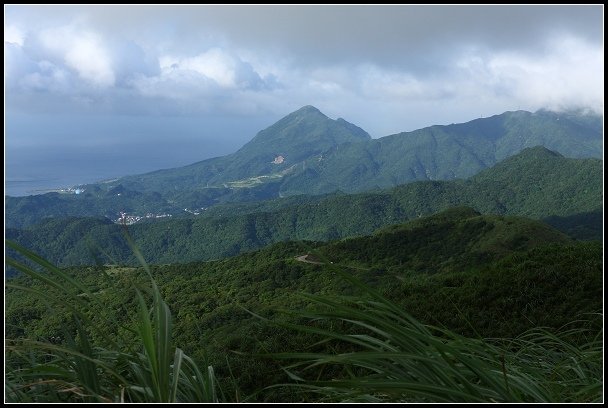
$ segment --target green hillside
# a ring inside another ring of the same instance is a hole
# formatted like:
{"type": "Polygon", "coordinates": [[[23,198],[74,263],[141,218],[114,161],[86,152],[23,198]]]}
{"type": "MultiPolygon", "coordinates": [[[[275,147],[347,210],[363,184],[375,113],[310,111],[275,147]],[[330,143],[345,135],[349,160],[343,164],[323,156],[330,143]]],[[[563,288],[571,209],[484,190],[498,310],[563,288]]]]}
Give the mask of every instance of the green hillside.
{"type": "MultiPolygon", "coordinates": [[[[578,321],[568,328],[584,328],[594,312],[602,309],[602,247],[599,242],[577,243],[540,222],[518,217],[484,216],[469,208],[461,207],[380,231],[372,236],[341,240],[329,243],[299,242],[280,243],[259,251],[213,262],[153,266],[151,270],[174,316],[175,342],[197,361],[212,365],[227,395],[234,399],[238,389],[239,400],[249,395],[253,401],[300,401],[316,397],[280,388],[264,389],[269,385],[292,382],[280,368],[285,363],[258,355],[276,352],[309,352],[330,351],[315,335],[295,332],[251,316],[250,311],[275,321],[294,322],[298,318],[283,314],[280,310],[310,310],[311,304],[298,293],[360,296],[360,292],[335,274],[336,269],[353,275],[375,288],[422,322],[448,328],[471,337],[513,337],[532,327],[543,326],[555,330],[567,323],[578,321]],[[312,252],[318,264],[305,263],[296,258],[312,252]]],[[[86,284],[106,308],[90,316],[94,320],[108,319],[114,322],[105,335],[131,335],[118,327],[130,324],[129,310],[135,309],[134,287],[144,285],[147,279],[141,268],[105,267],[68,269],[68,273],[86,284]]],[[[6,291],[6,338],[54,339],[61,342],[67,334],[61,326],[76,330],[68,310],[57,307],[52,310],[34,297],[35,292],[23,292],[11,286],[6,291]]],[[[15,278],[11,283],[42,289],[28,278],[15,278]]],[[[344,375],[332,370],[318,374],[329,377],[344,375]]]]}
{"type": "MultiPolygon", "coordinates": [[[[540,219],[552,217],[553,225],[563,227],[565,231],[583,232],[583,238],[601,239],[602,215],[594,216],[602,207],[602,161],[595,159],[569,159],[540,147],[528,149],[467,180],[416,182],[381,192],[349,195],[339,194],[318,198],[303,196],[300,203],[296,197],[246,205],[228,205],[210,210],[209,215],[133,224],[129,226],[129,230],[148,261],[154,263],[179,263],[222,258],[257,249],[273,243],[289,240],[312,240],[321,241],[370,234],[380,228],[400,223],[456,206],[469,206],[484,214],[517,215],[540,219]],[[569,216],[569,222],[559,220],[569,216]]],[[[105,262],[116,263],[135,262],[130,250],[122,240],[122,226],[103,221],[93,226],[77,222],[73,228],[66,228],[65,222],[52,221],[21,230],[7,229],[7,237],[27,245],[53,261],[63,265],[90,264],[95,261],[94,253],[105,262]]]]}

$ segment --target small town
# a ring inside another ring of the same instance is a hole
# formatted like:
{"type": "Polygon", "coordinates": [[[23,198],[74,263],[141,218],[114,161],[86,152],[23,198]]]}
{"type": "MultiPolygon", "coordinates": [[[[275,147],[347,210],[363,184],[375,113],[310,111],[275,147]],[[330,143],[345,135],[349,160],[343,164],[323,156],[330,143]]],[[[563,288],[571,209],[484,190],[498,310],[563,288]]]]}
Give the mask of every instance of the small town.
{"type": "Polygon", "coordinates": [[[148,213],[144,216],[134,215],[130,215],[124,212],[120,212],[120,217],[112,221],[117,224],[131,225],[136,223],[144,219],[151,219],[151,218],[155,219],[169,217],[173,216],[170,214],[158,214],[148,213]]]}
{"type": "Polygon", "coordinates": [[[192,209],[184,208],[184,211],[194,215],[200,215],[201,212],[206,210],[208,208],[206,207],[202,207],[200,208],[192,209]]]}

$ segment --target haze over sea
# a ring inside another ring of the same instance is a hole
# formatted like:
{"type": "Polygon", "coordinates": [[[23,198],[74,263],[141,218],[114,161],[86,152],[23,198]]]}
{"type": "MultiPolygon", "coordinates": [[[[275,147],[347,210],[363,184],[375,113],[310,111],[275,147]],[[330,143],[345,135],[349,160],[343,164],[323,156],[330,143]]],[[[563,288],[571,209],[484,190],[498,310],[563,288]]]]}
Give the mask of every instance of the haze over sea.
{"type": "Polygon", "coordinates": [[[130,174],[135,174],[179,165],[183,163],[164,160],[152,151],[147,152],[143,148],[140,155],[129,157],[123,152],[97,150],[89,152],[84,152],[78,148],[61,148],[56,151],[36,152],[13,152],[7,155],[5,191],[5,195],[20,196],[45,193],[57,189],[65,188],[81,184],[95,182],[130,174]]]}
{"type": "Polygon", "coordinates": [[[199,142],[194,150],[198,155],[188,152],[185,146],[171,146],[167,144],[150,146],[143,145],[124,149],[108,147],[91,149],[77,146],[46,147],[42,150],[28,151],[24,149],[15,149],[7,152],[6,163],[6,172],[5,195],[18,196],[47,193],[51,190],[65,188],[81,184],[96,182],[132,174],[138,174],[161,169],[182,166],[207,158],[230,153],[229,146],[220,146],[208,140],[199,142]]]}
{"type": "Polygon", "coordinates": [[[213,118],[183,117],[124,117],[110,120],[103,116],[33,115],[6,112],[6,134],[10,136],[5,143],[5,195],[18,196],[44,193],[53,190],[134,174],[187,165],[208,158],[230,154],[254,137],[257,132],[272,123],[276,118],[267,116],[234,118],[217,117],[213,118]]]}

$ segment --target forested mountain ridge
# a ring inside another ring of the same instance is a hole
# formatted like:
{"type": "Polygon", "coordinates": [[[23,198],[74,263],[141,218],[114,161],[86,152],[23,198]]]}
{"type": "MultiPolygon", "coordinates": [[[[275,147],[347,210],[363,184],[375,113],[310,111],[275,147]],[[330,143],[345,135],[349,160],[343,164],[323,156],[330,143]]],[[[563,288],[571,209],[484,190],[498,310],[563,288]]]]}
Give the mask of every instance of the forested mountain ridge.
{"type": "Polygon", "coordinates": [[[446,180],[469,177],[526,148],[537,146],[542,146],[573,158],[593,157],[602,158],[602,144],[601,117],[596,116],[562,115],[547,111],[530,112],[516,111],[464,123],[441,126],[433,126],[410,132],[406,132],[371,140],[362,144],[347,144],[334,147],[319,160],[306,163],[307,171],[293,176],[284,182],[290,187],[284,189],[285,193],[289,191],[322,193],[338,189],[349,192],[362,191],[377,188],[384,188],[420,180],[446,180]]]}
{"type": "Polygon", "coordinates": [[[256,135],[253,139],[234,154],[193,164],[184,168],[172,169],[145,175],[122,178],[115,182],[137,191],[153,191],[199,189],[204,180],[210,187],[253,187],[262,183],[279,183],[278,190],[282,195],[324,193],[340,190],[350,192],[389,187],[420,180],[445,180],[468,177],[526,148],[539,145],[573,158],[602,157],[601,120],[600,116],[590,116],[584,120],[578,115],[559,114],[547,111],[532,113],[524,111],[509,112],[460,124],[430,127],[374,139],[361,129],[341,119],[333,121],[310,105],[292,113],[256,135]],[[267,179],[250,180],[265,175],[267,179]],[[165,182],[165,177],[171,177],[171,182],[165,182]],[[192,183],[197,176],[201,181],[192,183]]]}
{"type": "MultiPolygon", "coordinates": [[[[186,262],[220,258],[254,250],[279,241],[307,239],[321,241],[370,234],[379,228],[400,223],[456,206],[469,206],[484,214],[516,215],[539,219],[554,217],[554,225],[564,226],[564,231],[576,231],[575,237],[601,239],[602,199],[602,162],[597,159],[569,159],[541,147],[529,148],[466,180],[416,182],[379,192],[348,195],[340,194],[314,198],[303,196],[300,203],[296,197],[245,205],[219,207],[205,215],[130,225],[129,230],[147,260],[152,263],[186,262]],[[574,225],[567,220],[578,219],[574,225]]],[[[132,253],[122,237],[122,227],[107,221],[83,220],[74,219],[70,221],[50,220],[27,229],[6,229],[7,237],[37,251],[54,262],[65,265],[94,263],[90,248],[97,254],[106,253],[110,257],[102,257],[104,262],[121,263],[135,263],[132,253]]]]}
{"type": "Polygon", "coordinates": [[[7,227],[23,227],[38,222],[45,217],[92,216],[116,219],[123,213],[138,215],[151,214],[183,215],[184,209],[204,209],[225,203],[250,202],[301,194],[323,194],[341,191],[350,193],[390,187],[422,180],[449,180],[469,177],[528,147],[541,145],[572,158],[602,157],[602,117],[595,115],[541,111],[533,113],[523,111],[509,112],[460,124],[436,126],[374,139],[361,129],[342,119],[332,120],[311,105],[290,114],[256,135],[250,142],[231,155],[209,159],[180,168],[161,170],[141,175],[124,177],[106,182],[82,186],[83,194],[49,194],[25,197],[6,197],[7,227]]]}
{"type": "MultiPolygon", "coordinates": [[[[288,382],[282,363],[254,356],[267,353],[326,350],[320,338],[284,329],[252,315],[249,311],[277,322],[295,320],[279,310],[309,310],[310,304],[299,293],[361,295],[359,291],[341,279],[336,270],[353,275],[395,302],[410,314],[425,323],[447,328],[474,338],[512,338],[532,327],[542,326],[556,330],[566,324],[569,329],[586,327],[589,319],[601,320],[602,296],[602,247],[600,242],[576,243],[543,223],[519,217],[482,215],[470,208],[460,207],[379,231],[371,236],[345,239],[327,243],[313,242],[291,242],[279,243],[258,251],[218,261],[151,266],[151,270],[174,316],[175,341],[189,355],[214,367],[219,378],[228,378],[244,396],[257,392],[255,400],[300,401],[301,395],[275,393],[266,386],[288,382]],[[311,264],[297,260],[308,252],[317,257],[317,263],[311,264]]],[[[66,338],[66,329],[75,326],[69,308],[52,308],[32,295],[45,287],[29,278],[16,278],[6,290],[6,335],[8,339],[26,338],[36,340],[66,338]],[[22,292],[15,288],[22,285],[33,290],[22,292]]],[[[135,289],[147,283],[143,268],[128,268],[109,265],[89,268],[75,268],[66,272],[91,289],[93,297],[106,307],[90,318],[112,321],[104,334],[115,335],[131,318],[126,311],[136,309],[135,289]]]]}

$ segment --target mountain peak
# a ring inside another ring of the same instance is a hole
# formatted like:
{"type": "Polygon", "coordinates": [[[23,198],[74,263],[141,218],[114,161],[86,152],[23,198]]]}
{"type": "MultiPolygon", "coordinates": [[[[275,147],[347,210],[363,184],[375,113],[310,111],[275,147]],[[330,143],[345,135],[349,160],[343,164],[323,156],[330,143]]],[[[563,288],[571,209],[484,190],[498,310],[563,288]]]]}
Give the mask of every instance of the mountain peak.
{"type": "Polygon", "coordinates": [[[299,121],[304,120],[331,120],[326,115],[317,108],[311,105],[306,105],[287,115],[281,120],[279,122],[299,121]]]}
{"type": "Polygon", "coordinates": [[[540,145],[538,145],[533,147],[529,147],[522,150],[517,156],[528,157],[538,158],[543,157],[565,157],[559,153],[540,145]]]}
{"type": "Polygon", "coordinates": [[[243,179],[247,177],[263,175],[276,175],[283,171],[294,168],[293,166],[301,163],[303,169],[305,161],[314,159],[316,164],[321,158],[323,153],[338,145],[345,143],[355,143],[372,139],[367,133],[355,125],[343,120],[334,120],[329,118],[312,105],[306,105],[296,111],[292,112],[269,127],[261,131],[230,158],[231,162],[224,172],[223,177],[228,180],[243,179]]]}
{"type": "Polygon", "coordinates": [[[471,179],[479,181],[481,180],[490,181],[505,181],[510,184],[515,180],[521,180],[528,177],[534,177],[538,174],[548,171],[554,172],[554,164],[560,162],[565,159],[564,156],[543,146],[534,146],[522,150],[518,153],[503,160],[491,168],[486,169],[474,175],[471,179]]]}
{"type": "Polygon", "coordinates": [[[284,117],[271,126],[261,131],[239,151],[251,153],[252,149],[260,152],[285,155],[285,153],[298,153],[295,158],[299,161],[311,154],[316,155],[338,144],[371,139],[367,133],[358,127],[342,119],[334,120],[329,118],[313,105],[306,105],[284,117]]]}
{"type": "Polygon", "coordinates": [[[297,113],[317,113],[321,114],[325,116],[319,109],[311,105],[306,105],[293,112],[294,114],[297,113]]]}

